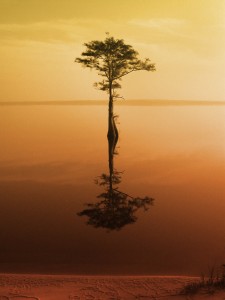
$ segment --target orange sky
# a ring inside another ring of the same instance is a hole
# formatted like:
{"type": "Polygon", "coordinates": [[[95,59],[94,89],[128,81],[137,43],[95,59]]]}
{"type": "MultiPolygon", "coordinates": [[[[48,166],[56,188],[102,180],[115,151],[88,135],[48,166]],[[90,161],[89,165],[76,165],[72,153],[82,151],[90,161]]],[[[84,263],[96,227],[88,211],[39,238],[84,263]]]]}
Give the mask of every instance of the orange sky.
{"type": "Polygon", "coordinates": [[[96,72],[81,68],[79,64],[73,63],[75,57],[79,56],[83,49],[82,44],[95,39],[104,39],[107,31],[116,38],[122,38],[136,49],[142,57],[148,57],[156,63],[157,73],[137,72],[129,75],[123,79],[121,94],[127,99],[179,99],[202,100],[225,100],[225,0],[122,0],[115,0],[111,2],[103,0],[85,0],[81,1],[71,0],[0,0],[0,63],[1,67],[0,84],[0,101],[64,100],[87,99],[103,99],[108,98],[106,94],[93,88],[93,82],[98,80],[96,72]]]}

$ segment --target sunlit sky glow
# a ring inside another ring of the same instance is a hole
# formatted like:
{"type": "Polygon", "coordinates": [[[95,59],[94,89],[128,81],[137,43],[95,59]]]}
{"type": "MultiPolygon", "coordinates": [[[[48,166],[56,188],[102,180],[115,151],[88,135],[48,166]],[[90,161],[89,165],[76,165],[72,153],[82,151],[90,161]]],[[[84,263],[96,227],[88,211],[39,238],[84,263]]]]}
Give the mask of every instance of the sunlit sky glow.
{"type": "Polygon", "coordinates": [[[106,31],[116,38],[122,38],[139,52],[141,57],[148,57],[156,64],[157,72],[139,72],[131,74],[123,79],[121,94],[127,99],[154,99],[197,100],[225,100],[225,0],[217,0],[115,0],[111,2],[103,0],[85,0],[81,1],[71,0],[0,0],[0,62],[1,68],[0,83],[1,87],[0,96],[0,101],[30,101],[92,99],[106,99],[108,95],[93,88],[93,83],[98,80],[97,72],[84,69],[73,61],[84,50],[82,43],[97,39],[104,39],[106,31]]]}

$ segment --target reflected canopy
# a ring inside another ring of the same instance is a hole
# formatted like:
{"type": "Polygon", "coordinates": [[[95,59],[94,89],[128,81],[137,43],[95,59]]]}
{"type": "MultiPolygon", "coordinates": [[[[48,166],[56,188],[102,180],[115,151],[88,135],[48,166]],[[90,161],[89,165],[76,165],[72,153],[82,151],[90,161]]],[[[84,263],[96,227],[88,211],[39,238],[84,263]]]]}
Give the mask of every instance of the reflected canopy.
{"type": "Polygon", "coordinates": [[[87,208],[77,214],[80,216],[87,216],[88,218],[87,224],[92,226],[96,228],[105,228],[110,231],[111,230],[119,230],[125,226],[125,225],[135,223],[137,220],[136,212],[141,208],[146,211],[153,203],[154,199],[147,196],[143,197],[134,197],[118,189],[122,179],[122,172],[117,171],[114,167],[114,155],[119,154],[116,151],[116,146],[118,139],[117,137],[113,138],[108,138],[108,147],[109,169],[109,174],[104,173],[99,176],[95,179],[95,183],[100,186],[104,188],[103,192],[97,196],[98,201],[95,203],[88,203],[87,208]]]}

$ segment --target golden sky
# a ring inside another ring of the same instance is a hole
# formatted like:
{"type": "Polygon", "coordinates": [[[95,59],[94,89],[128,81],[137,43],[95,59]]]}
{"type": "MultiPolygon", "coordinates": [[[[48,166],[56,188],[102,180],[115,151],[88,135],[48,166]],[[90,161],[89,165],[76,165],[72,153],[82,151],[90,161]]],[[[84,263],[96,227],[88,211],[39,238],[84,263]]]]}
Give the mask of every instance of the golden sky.
{"type": "Polygon", "coordinates": [[[73,62],[83,49],[82,43],[97,39],[104,39],[106,31],[116,38],[122,38],[139,52],[141,57],[148,57],[156,64],[157,72],[136,72],[123,78],[121,94],[127,99],[158,99],[225,100],[225,0],[116,0],[112,1],[96,0],[0,0],[0,64],[1,68],[0,79],[0,101],[66,100],[85,99],[106,99],[108,95],[93,88],[93,83],[98,80],[97,72],[82,68],[73,62]]]}

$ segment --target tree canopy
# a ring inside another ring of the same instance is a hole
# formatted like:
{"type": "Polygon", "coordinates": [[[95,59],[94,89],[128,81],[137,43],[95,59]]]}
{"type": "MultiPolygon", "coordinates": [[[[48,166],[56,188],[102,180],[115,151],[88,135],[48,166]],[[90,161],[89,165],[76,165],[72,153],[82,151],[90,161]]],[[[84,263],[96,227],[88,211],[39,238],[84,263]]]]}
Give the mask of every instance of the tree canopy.
{"type": "Polygon", "coordinates": [[[99,41],[95,40],[84,44],[86,47],[86,51],[82,52],[81,58],[76,58],[74,62],[81,63],[85,67],[97,70],[99,75],[103,77],[103,80],[94,84],[99,90],[107,91],[110,96],[111,102],[115,98],[120,96],[116,92],[117,89],[121,88],[120,82],[124,76],[132,72],[143,70],[150,71],[155,71],[155,64],[150,62],[150,59],[147,58],[143,60],[139,60],[139,55],[137,51],[135,51],[131,45],[125,44],[123,39],[116,39],[113,37],[107,36],[104,41],[99,41]]]}

